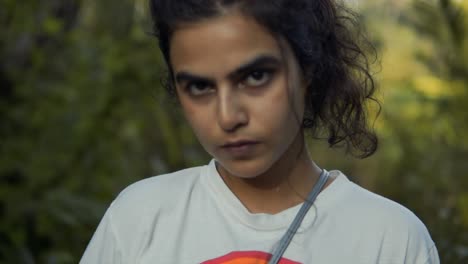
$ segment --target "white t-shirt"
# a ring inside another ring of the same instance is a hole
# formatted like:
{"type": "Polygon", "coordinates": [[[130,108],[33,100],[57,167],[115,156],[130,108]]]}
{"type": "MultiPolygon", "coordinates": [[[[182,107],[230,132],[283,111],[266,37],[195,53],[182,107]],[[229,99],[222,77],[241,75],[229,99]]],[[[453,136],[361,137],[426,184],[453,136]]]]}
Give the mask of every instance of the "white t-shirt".
{"type": "MultiPolygon", "coordinates": [[[[276,214],[250,213],[226,185],[217,171],[214,160],[205,166],[196,167],[142,180],[126,188],[115,200],[106,212],[81,260],[81,264],[129,263],[134,264],[184,264],[203,263],[207,264],[230,263],[257,264],[266,263],[271,253],[299,210],[301,204],[276,214]]],[[[340,171],[331,171],[337,178],[320,193],[283,256],[281,264],[305,263],[322,264],[346,263],[373,264],[426,264],[439,263],[437,250],[425,226],[411,211],[392,201],[368,191],[351,182],[340,171]]]]}

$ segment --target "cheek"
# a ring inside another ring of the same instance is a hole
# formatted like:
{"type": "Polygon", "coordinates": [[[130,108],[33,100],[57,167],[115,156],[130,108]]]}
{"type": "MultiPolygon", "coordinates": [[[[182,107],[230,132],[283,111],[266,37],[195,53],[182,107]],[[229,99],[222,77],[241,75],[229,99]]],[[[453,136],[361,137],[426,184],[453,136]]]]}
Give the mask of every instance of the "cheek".
{"type": "Polygon", "coordinates": [[[184,116],[201,145],[207,148],[208,142],[212,137],[210,133],[214,130],[214,125],[216,125],[214,121],[213,112],[207,105],[203,107],[199,105],[194,104],[181,101],[181,105],[183,110],[184,116]]]}
{"type": "Polygon", "coordinates": [[[212,131],[212,128],[208,122],[205,121],[208,120],[208,119],[191,116],[188,118],[186,117],[189,124],[198,141],[205,150],[212,155],[210,140],[212,138],[210,135],[210,131],[212,131]]]}
{"type": "Polygon", "coordinates": [[[283,136],[286,134],[296,134],[298,128],[300,127],[303,114],[303,101],[298,91],[288,94],[288,90],[285,81],[281,81],[276,85],[268,97],[261,101],[261,103],[256,104],[256,111],[259,118],[259,122],[263,123],[263,127],[268,127],[271,132],[283,136]]]}

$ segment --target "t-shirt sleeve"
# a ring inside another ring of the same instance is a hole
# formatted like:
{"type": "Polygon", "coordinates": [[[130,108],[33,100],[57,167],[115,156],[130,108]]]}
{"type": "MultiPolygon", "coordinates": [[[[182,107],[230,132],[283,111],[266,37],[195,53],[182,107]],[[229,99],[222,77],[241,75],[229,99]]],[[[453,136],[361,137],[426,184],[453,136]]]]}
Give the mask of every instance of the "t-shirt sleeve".
{"type": "Polygon", "coordinates": [[[430,235],[425,225],[421,222],[422,221],[412,213],[412,220],[408,226],[408,236],[405,260],[405,263],[412,264],[416,263],[421,264],[440,264],[437,248],[430,235]]]}
{"type": "Polygon", "coordinates": [[[427,259],[425,263],[424,261],[424,264],[440,264],[440,261],[437,249],[435,245],[433,245],[430,249],[428,253],[427,259]]]}
{"type": "Polygon", "coordinates": [[[111,211],[112,205],[105,214],[93,236],[84,253],[80,262],[80,264],[119,264],[123,263],[122,258],[122,254],[118,239],[116,235],[115,231],[113,227],[111,211]]]}

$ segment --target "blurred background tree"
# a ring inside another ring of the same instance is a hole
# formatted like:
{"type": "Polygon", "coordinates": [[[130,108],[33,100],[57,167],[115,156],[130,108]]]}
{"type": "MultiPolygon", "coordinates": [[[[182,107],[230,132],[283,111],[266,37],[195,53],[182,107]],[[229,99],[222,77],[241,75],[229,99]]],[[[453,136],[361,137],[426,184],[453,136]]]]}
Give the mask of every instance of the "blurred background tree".
{"type": "MultiPolygon", "coordinates": [[[[181,116],[176,103],[165,97],[161,84],[164,68],[156,42],[151,36],[145,0],[73,0],[25,1],[0,0],[0,263],[77,263],[106,208],[114,197],[127,185],[140,179],[189,166],[204,164],[210,159],[201,148],[181,116]]],[[[329,150],[323,142],[310,141],[312,155],[325,167],[340,169],[363,186],[397,201],[414,211],[427,225],[439,249],[442,263],[464,263],[468,261],[468,140],[464,137],[468,132],[468,0],[388,0],[368,1],[362,0],[353,2],[368,29],[368,33],[381,57],[381,70],[376,68],[383,110],[375,125],[381,139],[381,147],[377,154],[367,160],[356,160],[336,150],[329,150]]]]}
{"type": "Polygon", "coordinates": [[[160,83],[161,62],[156,43],[145,31],[143,1],[32,1],[2,1],[0,8],[1,20],[1,61],[0,76],[1,88],[0,111],[1,118],[0,133],[1,142],[0,151],[0,263],[77,263],[98,222],[111,199],[128,184],[144,177],[200,163],[204,156],[185,125],[179,117],[174,104],[162,102],[160,83]]]}
{"type": "MultiPolygon", "coordinates": [[[[414,58],[415,62],[421,65],[420,69],[408,68],[405,77],[391,83],[388,79],[383,79],[381,84],[387,95],[383,119],[385,130],[390,140],[399,153],[399,158],[395,159],[385,180],[380,178],[378,190],[382,193],[399,201],[411,208],[424,220],[437,244],[443,263],[464,263],[468,261],[468,178],[466,172],[468,168],[468,141],[465,136],[468,131],[468,1],[451,1],[447,0],[431,1],[412,1],[408,9],[400,13],[398,19],[400,25],[412,31],[416,40],[413,45],[407,45],[413,50],[408,58],[414,58]]],[[[397,57],[392,71],[397,71],[398,63],[405,59],[397,57]]],[[[388,51],[384,56],[390,60],[387,56],[398,56],[393,52],[388,51]]],[[[383,62],[384,71],[393,68],[383,62]]],[[[399,40],[387,38],[387,43],[399,40]]]]}

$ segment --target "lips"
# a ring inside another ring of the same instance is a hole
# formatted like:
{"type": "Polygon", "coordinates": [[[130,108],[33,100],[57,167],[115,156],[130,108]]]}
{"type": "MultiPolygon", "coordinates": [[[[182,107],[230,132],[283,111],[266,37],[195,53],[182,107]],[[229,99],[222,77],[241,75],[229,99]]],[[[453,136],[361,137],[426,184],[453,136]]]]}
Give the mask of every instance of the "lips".
{"type": "Polygon", "coordinates": [[[237,140],[239,141],[234,141],[228,142],[220,147],[227,154],[234,158],[243,158],[250,157],[255,154],[256,147],[259,143],[258,141],[248,140],[237,140]]]}
{"type": "Polygon", "coordinates": [[[247,140],[240,140],[236,141],[232,141],[227,143],[221,146],[224,148],[233,148],[240,147],[248,145],[258,144],[258,142],[257,141],[247,140]]]}

